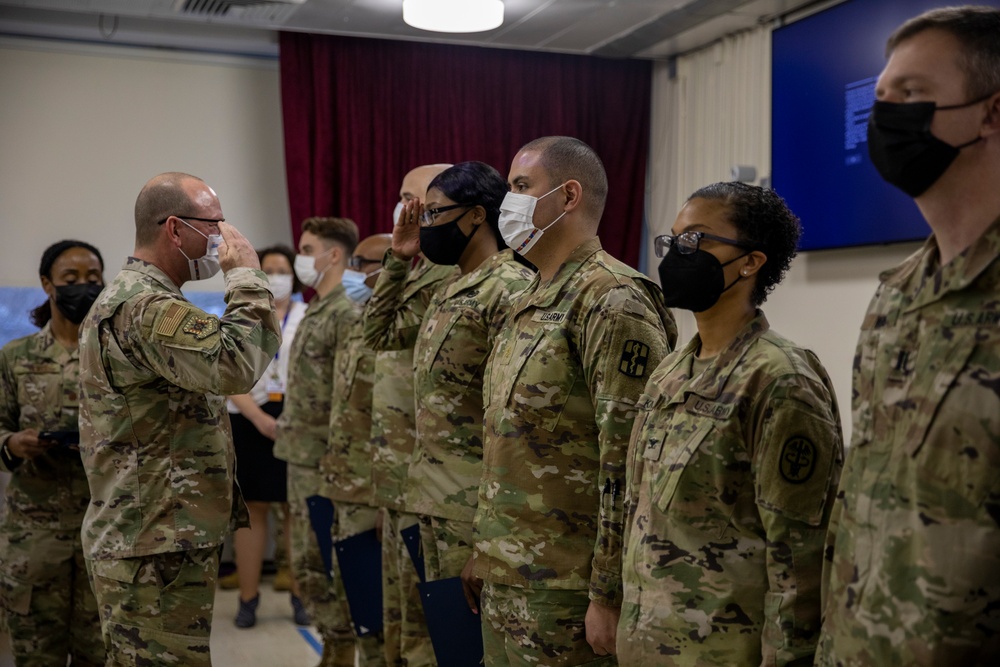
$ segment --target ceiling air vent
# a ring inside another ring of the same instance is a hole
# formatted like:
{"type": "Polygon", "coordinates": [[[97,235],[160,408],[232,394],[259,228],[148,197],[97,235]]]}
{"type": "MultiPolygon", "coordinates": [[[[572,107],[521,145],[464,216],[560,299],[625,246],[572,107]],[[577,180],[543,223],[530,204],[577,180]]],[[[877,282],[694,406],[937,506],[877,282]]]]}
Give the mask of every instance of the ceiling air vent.
{"type": "Polygon", "coordinates": [[[179,0],[176,6],[176,12],[183,15],[213,19],[223,19],[236,22],[255,23],[283,23],[307,0],[179,0]]]}

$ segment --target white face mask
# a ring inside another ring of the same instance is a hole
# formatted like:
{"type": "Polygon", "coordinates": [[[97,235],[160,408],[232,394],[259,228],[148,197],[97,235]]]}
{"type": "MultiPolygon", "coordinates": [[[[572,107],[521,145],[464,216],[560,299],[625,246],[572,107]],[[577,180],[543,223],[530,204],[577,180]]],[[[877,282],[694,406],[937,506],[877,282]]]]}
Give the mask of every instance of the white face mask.
{"type": "Polygon", "coordinates": [[[191,280],[197,281],[209,278],[217,274],[221,269],[218,254],[218,249],[222,242],[222,236],[218,234],[206,235],[182,218],[178,218],[186,225],[207,239],[206,253],[201,257],[193,259],[188,257],[182,248],[178,248],[182,254],[188,261],[191,280]]]}
{"type": "Polygon", "coordinates": [[[282,301],[290,297],[293,287],[293,276],[289,274],[269,274],[268,278],[273,296],[276,301],[282,301]]]}
{"type": "Polygon", "coordinates": [[[401,201],[396,204],[393,213],[393,226],[398,225],[401,214],[404,206],[401,201]]]}
{"type": "Polygon", "coordinates": [[[357,303],[366,303],[374,290],[364,282],[369,276],[364,273],[350,269],[346,269],[343,276],[343,284],[348,297],[357,303]]]}
{"type": "Polygon", "coordinates": [[[325,271],[321,272],[316,269],[316,260],[332,252],[333,248],[330,249],[316,256],[312,256],[300,254],[296,255],[293,267],[295,273],[299,279],[304,285],[315,288],[320,282],[325,271]]]}
{"type": "Polygon", "coordinates": [[[539,197],[524,194],[508,192],[501,205],[498,225],[500,232],[508,246],[520,254],[525,255],[546,231],[566,214],[566,210],[554,220],[543,228],[536,228],[533,222],[534,209],[539,200],[560,189],[564,183],[539,197]]]}

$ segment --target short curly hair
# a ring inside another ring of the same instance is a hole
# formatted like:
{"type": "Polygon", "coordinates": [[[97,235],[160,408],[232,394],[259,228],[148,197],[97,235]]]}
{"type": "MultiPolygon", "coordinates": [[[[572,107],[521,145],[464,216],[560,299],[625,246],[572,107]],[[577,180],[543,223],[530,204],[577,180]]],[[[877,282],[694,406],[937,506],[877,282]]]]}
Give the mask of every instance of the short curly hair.
{"type": "Polygon", "coordinates": [[[687,200],[702,199],[720,202],[729,209],[729,222],[736,227],[739,240],[749,248],[762,252],[768,259],[757,274],[757,279],[751,297],[755,306],[759,306],[782,280],[796,254],[801,232],[800,220],[788,207],[785,201],[774,190],[736,181],[717,183],[703,187],[692,194],[687,200]]]}

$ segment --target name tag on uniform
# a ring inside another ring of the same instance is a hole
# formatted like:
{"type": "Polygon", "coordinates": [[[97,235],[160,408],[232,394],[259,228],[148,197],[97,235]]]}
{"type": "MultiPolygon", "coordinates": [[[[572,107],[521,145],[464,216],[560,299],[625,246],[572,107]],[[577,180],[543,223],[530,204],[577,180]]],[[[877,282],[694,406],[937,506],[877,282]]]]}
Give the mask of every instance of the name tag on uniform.
{"type": "Polygon", "coordinates": [[[730,404],[706,400],[701,397],[692,395],[688,398],[685,404],[685,411],[689,413],[703,416],[715,419],[728,419],[731,415],[735,407],[735,404],[730,404]]]}
{"type": "Polygon", "coordinates": [[[551,323],[560,323],[564,321],[567,313],[562,312],[540,311],[534,314],[532,318],[532,322],[551,323]]]}
{"type": "Polygon", "coordinates": [[[953,313],[945,319],[946,326],[953,327],[996,327],[1000,326],[1000,311],[958,311],[953,313]]]}

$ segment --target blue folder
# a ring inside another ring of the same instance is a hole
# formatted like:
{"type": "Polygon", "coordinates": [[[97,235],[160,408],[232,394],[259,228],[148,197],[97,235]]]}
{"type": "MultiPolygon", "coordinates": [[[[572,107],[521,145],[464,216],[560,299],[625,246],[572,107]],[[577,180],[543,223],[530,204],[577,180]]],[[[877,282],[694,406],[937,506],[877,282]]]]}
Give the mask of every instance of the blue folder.
{"type": "Polygon", "coordinates": [[[359,637],[380,633],[383,627],[382,607],[381,545],[377,540],[375,528],[335,542],[334,546],[355,630],[359,637]]]}
{"type": "Polygon", "coordinates": [[[460,578],[454,577],[418,584],[426,620],[437,662],[438,667],[477,667],[483,663],[484,652],[480,616],[472,613],[465,599],[460,578]]]}
{"type": "Polygon", "coordinates": [[[334,521],[334,507],[331,499],[318,495],[307,497],[307,503],[311,525],[316,537],[322,559],[329,578],[333,577],[333,555],[332,528],[334,521]]]}
{"type": "Polygon", "coordinates": [[[420,525],[419,523],[399,531],[418,575],[420,582],[426,582],[425,568],[422,551],[422,543],[420,537],[420,525]]]}

